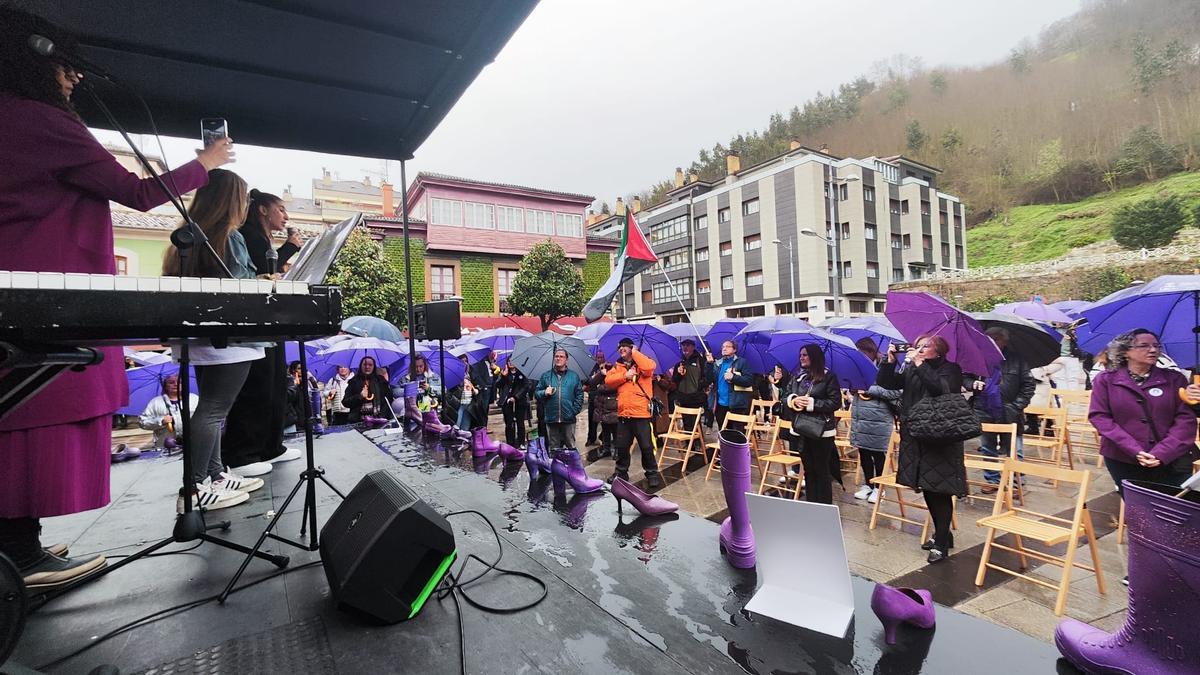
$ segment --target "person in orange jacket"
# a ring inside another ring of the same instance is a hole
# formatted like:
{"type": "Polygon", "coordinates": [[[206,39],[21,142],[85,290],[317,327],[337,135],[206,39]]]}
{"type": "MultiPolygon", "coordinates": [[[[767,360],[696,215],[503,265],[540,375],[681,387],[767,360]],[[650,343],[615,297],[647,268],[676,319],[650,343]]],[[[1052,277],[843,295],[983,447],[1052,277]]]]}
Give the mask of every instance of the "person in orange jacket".
{"type": "Polygon", "coordinates": [[[663,485],[656,461],[652,427],[652,413],[653,377],[658,364],[636,349],[631,338],[622,338],[618,345],[618,358],[605,379],[606,386],[617,390],[618,422],[615,437],[616,463],[615,472],[607,481],[611,483],[617,476],[627,481],[633,439],[637,440],[647,484],[650,489],[657,489],[663,485]]]}

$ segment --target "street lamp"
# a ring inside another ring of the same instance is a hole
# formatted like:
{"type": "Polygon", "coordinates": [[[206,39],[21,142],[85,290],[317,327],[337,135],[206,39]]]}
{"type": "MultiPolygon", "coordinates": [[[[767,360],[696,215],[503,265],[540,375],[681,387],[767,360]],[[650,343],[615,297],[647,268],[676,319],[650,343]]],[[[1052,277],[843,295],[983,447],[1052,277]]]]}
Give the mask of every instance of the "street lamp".
{"type": "Polygon", "coordinates": [[[810,228],[804,228],[800,230],[801,234],[817,237],[834,245],[835,284],[831,284],[835,304],[834,317],[840,317],[841,313],[842,269],[840,251],[841,229],[838,220],[836,201],[837,190],[839,186],[860,180],[858,175],[850,175],[838,180],[836,173],[836,167],[830,166],[830,179],[827,202],[827,214],[831,228],[834,234],[832,242],[826,237],[822,236],[810,228]]]}
{"type": "Polygon", "coordinates": [[[796,291],[795,287],[796,283],[794,268],[795,262],[795,256],[791,242],[784,242],[777,238],[772,240],[772,243],[778,246],[781,245],[787,249],[789,260],[789,279],[791,314],[797,314],[796,305],[796,291]]]}

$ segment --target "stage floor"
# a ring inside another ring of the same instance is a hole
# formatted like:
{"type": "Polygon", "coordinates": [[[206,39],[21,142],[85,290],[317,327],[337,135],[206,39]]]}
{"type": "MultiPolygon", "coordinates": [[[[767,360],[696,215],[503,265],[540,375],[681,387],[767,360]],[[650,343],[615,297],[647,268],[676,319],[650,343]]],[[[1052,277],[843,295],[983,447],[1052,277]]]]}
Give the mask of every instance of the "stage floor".
{"type": "MultiPolygon", "coordinates": [[[[538,607],[516,614],[488,614],[464,604],[466,670],[471,673],[553,672],[558,673],[1056,673],[1057,652],[1052,645],[941,605],[936,630],[902,629],[896,646],[884,646],[881,626],[868,605],[873,583],[854,576],[855,618],[844,640],[831,638],[742,611],[755,589],[755,573],[732,569],[718,553],[716,523],[686,513],[661,519],[621,517],[611,495],[556,495],[547,481],[531,484],[523,464],[475,464],[470,456],[374,433],[381,445],[352,430],[318,438],[315,454],[330,480],[346,493],[368,471],[387,469],[442,513],[472,508],[486,514],[501,534],[504,566],[535,574],[546,582],[550,594],[538,607]]],[[[273,578],[231,596],[225,606],[212,602],[131,630],[53,668],[52,672],[85,673],[98,664],[114,664],[126,672],[230,672],[451,673],[459,671],[459,628],[452,600],[430,601],[414,620],[391,626],[376,626],[333,607],[323,571],[317,565],[273,578]]],[[[208,545],[186,553],[139,560],[32,613],[13,660],[31,667],[52,661],[141,616],[218,593],[242,561],[236,553],[208,545]]],[[[45,521],[44,543],[67,541],[75,552],[129,553],[170,534],[180,466],[177,458],[140,460],[113,467],[113,503],[106,509],[45,521]]],[[[293,486],[304,462],[280,464],[248,503],[212,515],[233,522],[227,538],[250,545],[293,486]]],[[[516,605],[536,597],[537,588],[525,579],[497,576],[472,587],[475,599],[497,606],[516,605]]],[[[490,529],[474,515],[452,518],[461,559],[469,552],[490,560],[497,553],[490,529]]],[[[296,537],[302,500],[296,499],[282,518],[281,535],[296,537]]],[[[319,556],[270,541],[267,549],[290,556],[294,568],[319,556]]],[[[318,489],[319,521],[329,517],[339,498],[323,486],[318,489]]],[[[243,585],[273,575],[275,567],[255,560],[242,580],[243,585]]]]}

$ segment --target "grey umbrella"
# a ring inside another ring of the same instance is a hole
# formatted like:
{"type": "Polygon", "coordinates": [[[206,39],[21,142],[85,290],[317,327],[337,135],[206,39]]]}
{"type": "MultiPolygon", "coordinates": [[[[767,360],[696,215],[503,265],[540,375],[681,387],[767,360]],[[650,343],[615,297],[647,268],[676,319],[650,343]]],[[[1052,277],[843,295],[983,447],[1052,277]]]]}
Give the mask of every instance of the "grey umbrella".
{"type": "Polygon", "coordinates": [[[577,373],[582,380],[586,380],[590,375],[593,365],[593,359],[586,344],[577,338],[546,331],[542,333],[521,338],[514,344],[509,363],[516,365],[527,377],[536,380],[553,367],[553,354],[556,349],[564,349],[568,355],[568,368],[577,373]]]}
{"type": "Polygon", "coordinates": [[[1011,337],[1009,348],[1021,356],[1030,368],[1038,368],[1049,364],[1060,356],[1060,342],[1036,324],[1020,316],[993,312],[971,314],[986,329],[993,327],[1000,327],[1006,329],[1011,337]]]}

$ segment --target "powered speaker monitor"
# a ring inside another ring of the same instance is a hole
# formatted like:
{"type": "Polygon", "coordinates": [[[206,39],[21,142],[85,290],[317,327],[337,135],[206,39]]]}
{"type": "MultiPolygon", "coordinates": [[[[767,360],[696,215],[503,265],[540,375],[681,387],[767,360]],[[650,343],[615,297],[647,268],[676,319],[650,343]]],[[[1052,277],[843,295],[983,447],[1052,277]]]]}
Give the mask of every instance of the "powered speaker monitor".
{"type": "Polygon", "coordinates": [[[448,300],[415,304],[413,310],[413,332],[416,339],[427,340],[453,340],[461,337],[460,307],[458,301],[448,300]]]}

